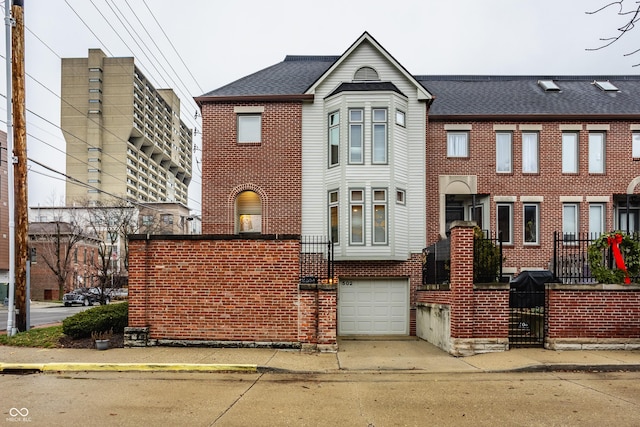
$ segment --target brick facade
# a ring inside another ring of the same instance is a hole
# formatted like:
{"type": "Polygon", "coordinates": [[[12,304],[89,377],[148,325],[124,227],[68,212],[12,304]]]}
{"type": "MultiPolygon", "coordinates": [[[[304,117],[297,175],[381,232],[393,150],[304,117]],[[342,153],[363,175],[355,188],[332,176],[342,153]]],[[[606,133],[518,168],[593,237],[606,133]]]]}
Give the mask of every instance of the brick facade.
{"type": "MultiPolygon", "coordinates": [[[[451,277],[449,290],[430,290],[422,287],[417,293],[418,335],[455,355],[467,355],[491,351],[501,351],[509,348],[509,284],[473,284],[473,223],[453,223],[451,236],[451,277]],[[442,316],[443,310],[448,316],[442,316]]],[[[545,321],[546,329],[544,347],[552,349],[635,349],[640,348],[640,285],[610,285],[604,284],[582,285],[553,284],[546,285],[545,321]]]]}
{"type": "Polygon", "coordinates": [[[520,121],[475,121],[461,122],[441,121],[430,117],[427,134],[426,186],[434,191],[427,191],[427,244],[438,241],[441,227],[439,210],[443,199],[437,190],[439,175],[477,176],[477,200],[484,196],[489,196],[489,217],[485,217],[482,229],[496,230],[496,196],[513,197],[513,244],[504,246],[505,268],[511,273],[517,273],[522,268],[549,268],[553,253],[553,232],[563,232],[562,206],[564,198],[568,197],[579,204],[579,232],[589,232],[589,196],[605,201],[606,211],[604,231],[615,230],[614,211],[615,195],[621,203],[631,185],[633,194],[640,194],[640,187],[633,186],[634,179],[638,177],[638,163],[633,161],[631,147],[633,122],[625,120],[595,121],[555,120],[542,122],[520,121]],[[578,174],[562,174],[562,129],[572,125],[579,127],[578,174]],[[539,245],[523,245],[523,201],[528,197],[540,198],[539,245]],[[606,128],[605,174],[589,174],[588,163],[589,159],[588,140],[591,126],[597,129],[606,128]],[[539,127],[539,174],[522,173],[522,141],[523,125],[525,130],[539,127]],[[465,158],[447,158],[447,131],[445,127],[452,124],[470,125],[469,138],[469,156],[465,158]],[[495,126],[512,129],[512,173],[496,173],[496,133],[495,126]]]}
{"type": "MultiPolygon", "coordinates": [[[[30,270],[31,298],[35,300],[61,300],[62,296],[59,292],[57,277],[47,265],[44,256],[51,262],[56,263],[55,244],[51,241],[40,241],[30,240],[29,248],[34,248],[36,252],[35,262],[32,261],[30,270]]],[[[94,263],[98,260],[97,251],[97,246],[81,241],[74,245],[73,252],[67,274],[67,279],[64,286],[65,292],[81,287],[90,287],[95,285],[94,281],[97,277],[97,270],[94,263]]]]}
{"type": "Polygon", "coordinates": [[[238,345],[264,344],[297,347],[304,345],[331,347],[336,343],[335,287],[320,289],[315,285],[301,290],[299,283],[299,239],[285,236],[278,237],[265,235],[251,239],[220,235],[214,236],[178,236],[170,239],[166,236],[132,236],[129,249],[130,262],[129,293],[130,297],[129,326],[133,328],[149,328],[147,339],[152,343],[234,343],[238,345]]]}
{"type": "Polygon", "coordinates": [[[299,234],[301,229],[301,139],[302,107],[300,102],[242,103],[206,103],[202,105],[203,146],[202,163],[202,207],[202,233],[207,234],[235,234],[235,199],[244,190],[254,191],[260,196],[262,204],[262,234],[299,234]],[[237,116],[233,107],[253,106],[264,107],[262,115],[262,143],[237,143],[237,116]]]}

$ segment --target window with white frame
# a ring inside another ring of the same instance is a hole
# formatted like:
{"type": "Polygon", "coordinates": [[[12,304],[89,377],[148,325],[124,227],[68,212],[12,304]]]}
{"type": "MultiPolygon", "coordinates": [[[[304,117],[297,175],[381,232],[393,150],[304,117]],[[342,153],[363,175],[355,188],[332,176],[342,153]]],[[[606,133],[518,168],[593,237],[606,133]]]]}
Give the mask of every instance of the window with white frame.
{"type": "Polygon", "coordinates": [[[605,132],[589,132],[589,173],[602,174],[605,172],[605,132]]]}
{"type": "Polygon", "coordinates": [[[589,228],[590,238],[597,239],[605,230],[605,204],[595,203],[589,204],[589,228]]]}
{"type": "Polygon", "coordinates": [[[340,133],[340,112],[336,111],[329,114],[328,121],[329,151],[328,155],[329,157],[329,166],[334,166],[339,164],[340,133]]]}
{"type": "Polygon", "coordinates": [[[499,173],[508,173],[512,172],[512,132],[498,132],[496,135],[496,171],[499,173]]]}
{"type": "Polygon", "coordinates": [[[331,241],[335,244],[339,244],[339,190],[331,190],[328,195],[329,207],[329,232],[331,237],[331,241]]]}
{"type": "Polygon", "coordinates": [[[350,192],[349,202],[350,214],[350,227],[349,240],[351,245],[364,245],[364,191],[359,189],[352,189],[350,192]]]}
{"type": "Polygon", "coordinates": [[[469,133],[464,131],[448,131],[447,134],[447,157],[469,157],[469,133]]]}
{"type": "Polygon", "coordinates": [[[404,127],[406,126],[406,114],[404,111],[400,110],[396,110],[396,117],[395,121],[397,125],[404,127]]]}
{"type": "Polygon", "coordinates": [[[372,232],[373,240],[373,244],[387,244],[387,190],[383,189],[375,189],[372,191],[373,195],[373,228],[372,232]]]}
{"type": "Polygon", "coordinates": [[[497,219],[497,229],[502,242],[505,244],[513,244],[513,205],[510,203],[498,203],[496,207],[497,209],[496,215],[497,219]]]}
{"type": "Polygon", "coordinates": [[[574,132],[562,132],[562,173],[578,173],[578,133],[574,132]]]}
{"type": "Polygon", "coordinates": [[[578,223],[579,207],[577,203],[563,203],[563,214],[562,218],[563,224],[563,240],[566,242],[572,242],[577,240],[578,229],[578,223]]]}
{"type": "Polygon", "coordinates": [[[372,111],[372,163],[377,164],[383,164],[387,163],[387,109],[375,108],[372,111]]]}
{"type": "Polygon", "coordinates": [[[403,189],[396,189],[396,203],[401,205],[405,205],[406,203],[406,191],[403,189]]]}
{"type": "Polygon", "coordinates": [[[350,109],[349,114],[349,163],[354,164],[362,164],[364,159],[363,150],[363,133],[364,111],[363,109],[350,109]]]}
{"type": "Polygon", "coordinates": [[[636,132],[632,133],[632,158],[636,159],[640,159],[640,132],[636,132]]]}
{"type": "Polygon", "coordinates": [[[522,132],[522,173],[539,173],[539,155],[538,132],[522,132]]]}
{"type": "Polygon", "coordinates": [[[524,244],[539,244],[539,204],[534,204],[524,203],[523,206],[523,234],[524,232],[523,240],[524,244]]]}
{"type": "Polygon", "coordinates": [[[237,133],[238,143],[261,143],[261,114],[238,114],[237,119],[237,133]]]}

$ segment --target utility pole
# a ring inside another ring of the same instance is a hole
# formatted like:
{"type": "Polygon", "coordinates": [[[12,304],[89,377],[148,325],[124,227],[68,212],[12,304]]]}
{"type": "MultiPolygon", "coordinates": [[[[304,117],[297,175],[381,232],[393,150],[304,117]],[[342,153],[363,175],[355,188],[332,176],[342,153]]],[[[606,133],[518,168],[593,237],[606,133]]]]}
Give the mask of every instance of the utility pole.
{"type": "Polygon", "coordinates": [[[15,230],[14,215],[15,215],[13,190],[14,186],[13,155],[13,133],[12,110],[12,55],[11,51],[12,43],[12,30],[14,23],[11,13],[11,8],[12,0],[5,0],[6,62],[7,110],[7,160],[8,164],[7,171],[7,192],[8,198],[7,202],[8,208],[9,242],[9,290],[7,324],[7,335],[12,336],[15,332],[15,238],[15,230]]]}
{"type": "Polygon", "coordinates": [[[16,315],[16,328],[21,331],[26,331],[28,327],[26,320],[28,307],[27,302],[28,296],[26,295],[27,285],[28,233],[27,186],[27,150],[26,127],[25,84],[24,37],[24,0],[13,0],[12,13],[15,22],[15,26],[12,35],[12,65],[13,99],[14,150],[15,192],[15,295],[16,315]]]}

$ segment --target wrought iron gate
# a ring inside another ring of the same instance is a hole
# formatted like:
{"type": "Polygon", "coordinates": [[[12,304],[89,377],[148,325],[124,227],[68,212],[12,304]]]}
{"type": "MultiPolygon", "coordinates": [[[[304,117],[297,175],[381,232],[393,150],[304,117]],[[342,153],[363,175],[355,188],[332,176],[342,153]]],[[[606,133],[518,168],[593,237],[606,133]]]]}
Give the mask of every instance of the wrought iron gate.
{"type": "Polygon", "coordinates": [[[509,343],[510,347],[531,347],[544,346],[545,330],[545,293],[544,288],[532,290],[520,290],[513,287],[510,290],[509,306],[510,304],[509,327],[509,343]]]}

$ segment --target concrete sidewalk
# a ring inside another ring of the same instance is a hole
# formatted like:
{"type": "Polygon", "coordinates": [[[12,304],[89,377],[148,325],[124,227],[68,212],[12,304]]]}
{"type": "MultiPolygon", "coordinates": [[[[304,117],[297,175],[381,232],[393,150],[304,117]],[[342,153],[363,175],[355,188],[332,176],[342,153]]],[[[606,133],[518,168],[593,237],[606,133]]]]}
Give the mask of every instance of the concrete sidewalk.
{"type": "Polygon", "coordinates": [[[173,347],[119,348],[102,351],[83,349],[43,349],[0,346],[0,372],[31,371],[153,371],[246,372],[269,371],[323,373],[379,371],[411,371],[427,373],[578,370],[640,370],[640,350],[621,351],[556,351],[537,348],[529,349],[513,349],[507,352],[483,354],[461,358],[454,357],[421,339],[408,338],[399,340],[340,340],[338,353],[304,353],[294,350],[270,349],[173,347]]]}

